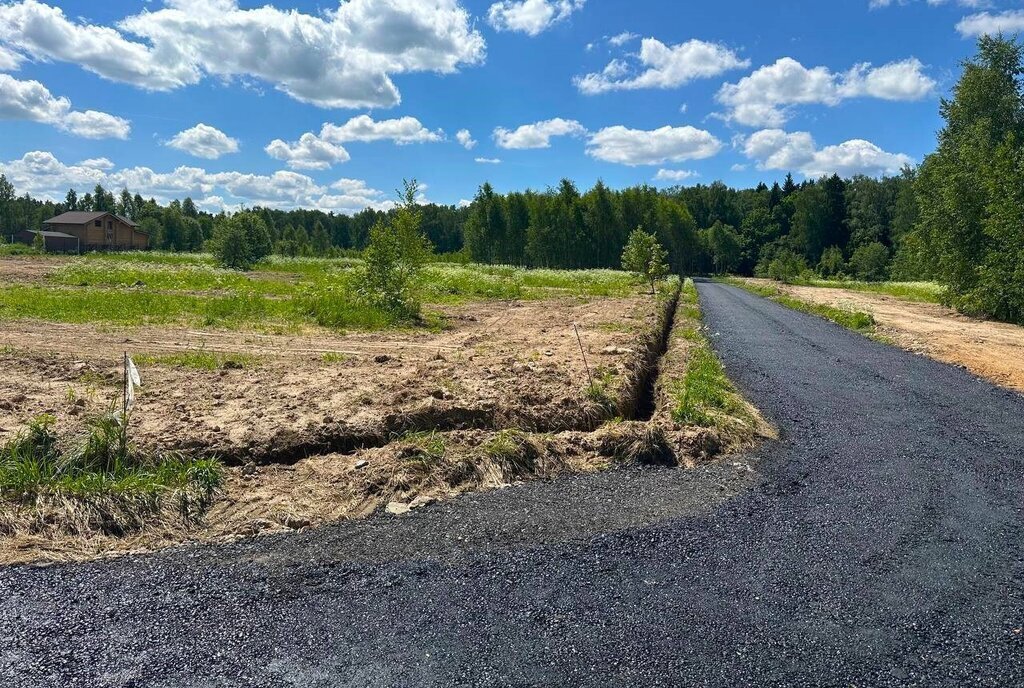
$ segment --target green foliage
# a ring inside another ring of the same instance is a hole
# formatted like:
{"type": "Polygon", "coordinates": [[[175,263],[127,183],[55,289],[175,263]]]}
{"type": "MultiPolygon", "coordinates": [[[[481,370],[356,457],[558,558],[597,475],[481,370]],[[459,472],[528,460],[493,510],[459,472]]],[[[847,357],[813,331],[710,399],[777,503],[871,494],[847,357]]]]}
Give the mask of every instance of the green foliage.
{"type": "Polygon", "coordinates": [[[36,252],[41,253],[45,253],[46,249],[45,238],[41,232],[36,232],[33,239],[32,243],[32,247],[36,252]]]}
{"type": "Polygon", "coordinates": [[[766,276],[772,279],[788,283],[793,282],[808,269],[807,263],[804,257],[788,249],[782,249],[769,262],[764,271],[766,276]]]}
{"type": "Polygon", "coordinates": [[[883,244],[876,241],[857,247],[850,259],[850,266],[857,278],[867,281],[883,281],[887,278],[889,269],[889,249],[883,244]]]}
{"type": "Polygon", "coordinates": [[[942,102],[941,111],[945,121],[936,152],[926,158],[915,181],[919,208],[918,222],[902,250],[910,250],[915,261],[900,258],[900,274],[906,263],[922,262],[930,273],[949,288],[945,294],[951,304],[966,311],[1024,323],[1024,245],[1021,228],[1024,217],[1024,84],[1024,48],[1017,42],[999,37],[983,36],[978,43],[978,56],[964,63],[962,75],[953,92],[953,98],[942,102]]]}
{"type": "Polygon", "coordinates": [[[707,342],[703,341],[691,351],[684,378],[673,385],[670,391],[674,401],[672,413],[673,419],[678,422],[703,427],[716,427],[728,416],[735,416],[745,412],[742,403],[720,362],[707,342]]]}
{"type": "Polygon", "coordinates": [[[390,223],[379,222],[371,228],[369,243],[363,255],[364,264],[359,276],[357,290],[361,297],[369,304],[402,319],[413,319],[419,316],[420,306],[414,294],[415,281],[432,252],[432,247],[420,229],[422,217],[417,204],[418,184],[414,180],[405,182],[404,191],[400,194],[401,205],[390,223]]]}
{"type": "Polygon", "coordinates": [[[846,269],[846,264],[843,255],[842,250],[833,245],[824,251],[818,266],[818,272],[824,277],[828,278],[840,275],[844,273],[846,269]]]}
{"type": "Polygon", "coordinates": [[[635,273],[650,283],[652,295],[655,291],[656,281],[666,276],[670,270],[666,261],[667,253],[655,236],[646,232],[641,228],[637,228],[630,235],[621,258],[623,269],[635,273]]]}
{"type": "Polygon", "coordinates": [[[214,352],[202,350],[191,350],[168,354],[139,354],[134,357],[135,362],[140,365],[149,365],[153,364],[171,367],[184,368],[199,370],[213,370],[231,368],[239,369],[256,367],[261,359],[251,354],[214,352]]]}
{"type": "Polygon", "coordinates": [[[178,455],[150,455],[138,450],[130,440],[126,424],[116,414],[106,414],[89,419],[85,433],[67,449],[61,449],[62,443],[52,430],[53,417],[44,416],[32,421],[28,427],[0,448],[0,498],[30,505],[39,497],[91,498],[105,496],[135,499],[137,505],[149,510],[155,509],[162,497],[172,495],[179,499],[181,508],[204,504],[222,483],[222,468],[217,460],[188,458],[178,455]]]}
{"type": "Polygon", "coordinates": [[[271,250],[271,241],[269,232],[262,218],[254,212],[240,212],[225,219],[216,225],[209,247],[220,266],[237,270],[249,270],[257,262],[269,254],[271,250]]]}

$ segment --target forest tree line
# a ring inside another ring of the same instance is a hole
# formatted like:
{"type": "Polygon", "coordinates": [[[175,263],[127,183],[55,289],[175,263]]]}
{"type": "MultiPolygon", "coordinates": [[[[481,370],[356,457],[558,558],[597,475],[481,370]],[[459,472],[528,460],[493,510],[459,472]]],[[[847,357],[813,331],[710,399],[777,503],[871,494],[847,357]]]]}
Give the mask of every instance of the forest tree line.
{"type": "MultiPolygon", "coordinates": [[[[639,227],[654,235],[667,250],[670,267],[679,273],[734,273],[788,280],[812,274],[863,279],[935,280],[947,287],[947,300],[961,310],[1024,323],[1024,57],[1017,41],[985,36],[979,40],[977,56],[967,61],[951,98],[940,103],[945,126],[938,134],[938,147],[917,169],[907,167],[898,175],[879,178],[829,176],[796,183],[790,174],[781,182],[738,190],[721,183],[660,189],[645,185],[614,191],[601,182],[583,193],[568,178],[549,190],[499,193],[485,182],[468,206],[421,205],[422,229],[435,251],[478,262],[554,268],[618,268],[629,234],[639,227]]],[[[40,227],[43,220],[66,210],[108,210],[130,217],[150,233],[153,248],[176,251],[202,250],[226,216],[202,212],[190,198],[163,206],[123,189],[117,196],[99,186],[80,197],[71,190],[62,204],[19,196],[0,174],[0,234],[40,227]]],[[[365,249],[374,227],[392,222],[396,212],[368,209],[350,216],[319,211],[254,208],[268,229],[271,251],[287,256],[328,255],[365,249]]]]}

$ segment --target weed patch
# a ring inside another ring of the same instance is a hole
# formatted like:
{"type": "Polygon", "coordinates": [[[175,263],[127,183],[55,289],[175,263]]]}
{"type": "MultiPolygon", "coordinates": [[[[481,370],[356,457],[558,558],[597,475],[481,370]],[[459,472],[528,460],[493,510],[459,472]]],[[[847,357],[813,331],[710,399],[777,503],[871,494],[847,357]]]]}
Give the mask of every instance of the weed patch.
{"type": "Polygon", "coordinates": [[[200,350],[194,350],[177,353],[152,355],[146,354],[136,355],[134,359],[136,363],[150,365],[162,365],[172,367],[200,370],[211,370],[231,368],[239,369],[256,367],[261,362],[259,358],[249,354],[212,352],[200,350]]]}
{"type": "Polygon", "coordinates": [[[117,415],[110,413],[89,420],[84,435],[65,446],[51,430],[53,418],[45,416],[38,418],[14,438],[0,448],[0,499],[8,505],[40,512],[58,510],[58,523],[75,532],[94,530],[112,534],[120,534],[143,527],[146,517],[169,505],[181,516],[191,518],[203,510],[222,481],[222,469],[216,459],[193,459],[175,454],[157,456],[140,452],[130,440],[126,426],[117,415]]]}

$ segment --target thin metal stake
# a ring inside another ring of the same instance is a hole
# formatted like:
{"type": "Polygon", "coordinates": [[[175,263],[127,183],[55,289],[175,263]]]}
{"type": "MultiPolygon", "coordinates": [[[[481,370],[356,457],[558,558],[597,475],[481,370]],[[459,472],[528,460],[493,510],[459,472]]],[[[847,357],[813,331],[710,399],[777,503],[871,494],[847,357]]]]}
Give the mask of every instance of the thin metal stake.
{"type": "Polygon", "coordinates": [[[576,323],[573,323],[574,330],[576,334],[584,364],[587,372],[591,388],[594,388],[594,381],[587,360],[579,331],[576,323]]]}

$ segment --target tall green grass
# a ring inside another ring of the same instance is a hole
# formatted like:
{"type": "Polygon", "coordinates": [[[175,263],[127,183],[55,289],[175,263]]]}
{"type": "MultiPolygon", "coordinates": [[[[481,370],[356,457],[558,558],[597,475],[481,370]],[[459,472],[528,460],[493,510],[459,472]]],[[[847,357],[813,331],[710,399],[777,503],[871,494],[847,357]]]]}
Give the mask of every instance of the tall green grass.
{"type": "Polygon", "coordinates": [[[725,418],[745,415],[745,408],[719,360],[712,350],[710,344],[702,338],[698,345],[691,351],[684,377],[671,386],[670,390],[675,403],[672,412],[673,419],[684,424],[702,427],[719,427],[725,418]]]}
{"type": "Polygon", "coordinates": [[[30,505],[38,498],[48,496],[79,498],[105,497],[128,498],[148,509],[156,508],[161,497],[171,493],[191,504],[204,504],[222,483],[222,468],[216,459],[193,459],[174,454],[159,456],[142,453],[130,441],[126,425],[113,413],[90,419],[85,434],[68,448],[62,448],[59,439],[52,431],[53,418],[44,416],[33,421],[20,433],[0,448],[0,497],[6,500],[30,505]]]}
{"type": "MultiPolygon", "coordinates": [[[[360,261],[354,258],[267,258],[250,274],[214,267],[211,257],[205,254],[129,253],[89,254],[62,265],[41,284],[10,284],[0,291],[0,319],[34,319],[72,323],[95,322],[129,326],[169,324],[237,329],[247,327],[294,330],[309,325],[341,330],[374,330],[436,323],[438,317],[430,313],[414,322],[400,314],[388,313],[360,298],[355,287],[360,261]]],[[[587,297],[620,296],[636,293],[637,287],[631,274],[609,270],[530,270],[516,267],[431,263],[424,269],[416,285],[416,299],[427,304],[445,304],[494,299],[540,299],[567,296],[587,297]]]]}

